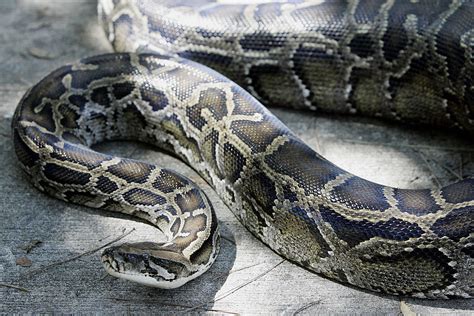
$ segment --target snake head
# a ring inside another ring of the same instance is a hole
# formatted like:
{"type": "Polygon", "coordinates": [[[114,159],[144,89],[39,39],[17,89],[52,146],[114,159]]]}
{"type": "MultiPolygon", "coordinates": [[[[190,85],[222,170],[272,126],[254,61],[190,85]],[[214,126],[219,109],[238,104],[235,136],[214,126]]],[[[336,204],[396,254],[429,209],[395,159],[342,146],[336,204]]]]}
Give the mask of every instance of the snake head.
{"type": "Polygon", "coordinates": [[[202,271],[192,271],[189,267],[189,260],[184,257],[180,252],[169,248],[166,244],[162,244],[150,242],[141,242],[139,243],[127,243],[117,246],[105,249],[101,257],[102,262],[106,270],[110,275],[148,286],[167,289],[177,288],[182,285],[200,275],[202,271]]]}

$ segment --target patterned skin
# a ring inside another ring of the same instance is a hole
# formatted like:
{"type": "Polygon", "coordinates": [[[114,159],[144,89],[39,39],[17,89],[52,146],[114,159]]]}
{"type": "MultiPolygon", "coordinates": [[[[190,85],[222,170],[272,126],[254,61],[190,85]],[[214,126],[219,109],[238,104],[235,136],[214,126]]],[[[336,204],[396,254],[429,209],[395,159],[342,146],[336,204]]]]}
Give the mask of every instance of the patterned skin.
{"type": "Polygon", "coordinates": [[[196,1],[176,0],[151,1],[119,0],[101,0],[99,4],[99,17],[114,48],[117,52],[146,51],[173,54],[205,64],[230,78],[266,105],[315,110],[333,113],[354,114],[379,117],[393,121],[460,129],[472,134],[474,130],[474,30],[474,6],[472,1],[456,0],[412,0],[310,0],[274,1],[254,1],[250,4],[231,4],[227,1],[200,0],[196,1]]]}
{"type": "MultiPolygon", "coordinates": [[[[136,215],[157,226],[167,237],[166,241],[122,245],[105,251],[102,257],[108,273],[148,285],[169,288],[179,286],[207,270],[217,255],[219,241],[215,216],[208,199],[191,181],[171,171],[141,162],[103,155],[88,148],[95,143],[117,139],[135,140],[154,144],[175,153],[201,174],[248,229],[276,252],[306,268],[336,280],[378,292],[432,298],[473,297],[474,179],[469,178],[440,189],[428,190],[404,190],[379,185],[345,172],[316,153],[293,134],[258,101],[236,84],[211,69],[179,57],[143,53],[139,54],[111,54],[84,59],[73,65],[63,67],[50,74],[28,92],[19,104],[13,122],[15,150],[22,166],[37,187],[54,196],[72,202],[136,215]]],[[[116,48],[121,38],[128,34],[134,40],[134,30],[141,30],[137,15],[156,24],[160,6],[156,5],[155,16],[138,10],[134,2],[102,1],[99,8],[109,28],[109,36],[116,48]],[[134,13],[134,19],[119,18],[134,13]]],[[[469,131],[470,121],[467,110],[473,99],[468,99],[463,118],[459,115],[457,126],[469,131]]],[[[177,12],[203,12],[200,2],[186,11],[183,3],[176,1],[177,12]]],[[[176,37],[194,40],[192,34],[173,27],[176,37]]],[[[263,33],[252,39],[251,43],[274,43],[263,33]]],[[[209,11],[228,9],[227,17],[240,6],[215,6],[209,11]]],[[[216,34],[212,39],[222,44],[230,33],[216,34]]],[[[427,93],[424,81],[417,80],[413,88],[427,93]]],[[[159,40],[164,32],[157,26],[153,31],[159,40]]],[[[284,8],[290,12],[302,3],[297,2],[284,8]]],[[[148,49],[156,44],[141,37],[148,49]]],[[[469,83],[470,74],[461,80],[469,83]]],[[[308,99],[304,89],[299,94],[308,99]]],[[[308,63],[319,63],[308,57],[308,63]]],[[[473,66],[466,62],[463,69],[473,66]]],[[[144,1],[144,7],[154,7],[144,1]]],[[[389,10],[399,8],[394,3],[389,10]]],[[[249,9],[239,14],[255,12],[249,9]]],[[[141,42],[130,40],[131,45],[141,42]]],[[[308,90],[320,91],[311,86],[308,90]]]]}

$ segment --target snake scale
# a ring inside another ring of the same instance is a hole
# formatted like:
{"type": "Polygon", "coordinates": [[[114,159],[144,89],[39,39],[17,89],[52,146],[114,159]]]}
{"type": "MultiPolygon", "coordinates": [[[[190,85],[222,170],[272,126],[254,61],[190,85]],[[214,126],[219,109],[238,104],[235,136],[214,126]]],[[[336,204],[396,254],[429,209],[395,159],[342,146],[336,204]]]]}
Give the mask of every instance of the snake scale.
{"type": "Polygon", "coordinates": [[[215,260],[220,246],[216,215],[206,195],[190,180],[173,171],[139,161],[102,154],[89,148],[106,140],[131,140],[153,144],[172,152],[193,167],[213,188],[250,232],[283,257],[326,277],[373,291],[429,298],[473,297],[474,293],[473,259],[474,255],[474,179],[470,177],[439,189],[407,190],[378,185],[341,170],[307,146],[260,103],[329,112],[362,114],[421,125],[454,128],[472,136],[474,129],[474,4],[470,1],[455,0],[291,1],[232,3],[228,1],[159,1],[100,0],[99,18],[116,53],[86,58],[52,72],[26,93],[16,110],[12,124],[15,150],[21,165],[37,188],[62,200],[137,216],[158,227],[167,238],[162,241],[129,243],[105,249],[101,260],[109,274],[160,288],[176,288],[206,271],[215,260]]]}

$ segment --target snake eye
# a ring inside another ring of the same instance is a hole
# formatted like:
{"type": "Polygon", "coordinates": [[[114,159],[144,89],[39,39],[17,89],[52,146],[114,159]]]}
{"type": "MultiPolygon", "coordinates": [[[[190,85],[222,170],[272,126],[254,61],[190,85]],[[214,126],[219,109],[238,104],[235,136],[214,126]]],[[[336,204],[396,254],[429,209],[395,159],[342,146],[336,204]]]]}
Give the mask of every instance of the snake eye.
{"type": "Polygon", "coordinates": [[[135,254],[128,253],[123,255],[124,261],[134,264],[140,262],[140,256],[135,254]]]}

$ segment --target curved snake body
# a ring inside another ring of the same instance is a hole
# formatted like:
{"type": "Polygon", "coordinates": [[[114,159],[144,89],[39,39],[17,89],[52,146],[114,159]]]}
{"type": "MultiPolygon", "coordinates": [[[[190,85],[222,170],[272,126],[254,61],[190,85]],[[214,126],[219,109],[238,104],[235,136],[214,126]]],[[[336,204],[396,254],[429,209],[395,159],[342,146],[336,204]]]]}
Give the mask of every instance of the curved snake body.
{"type": "Polygon", "coordinates": [[[474,57],[474,5],[472,1],[454,0],[399,0],[332,0],[252,1],[240,5],[238,1],[200,0],[196,1],[178,0],[149,1],[122,0],[118,1],[102,0],[99,7],[99,17],[113,46],[116,51],[148,51],[173,54],[205,64],[230,78],[266,104],[336,113],[367,115],[402,122],[460,129],[472,134],[474,130],[474,57]]]}
{"type": "MultiPolygon", "coordinates": [[[[127,244],[107,249],[101,257],[109,273],[149,285],[168,288],[178,286],[206,271],[217,256],[219,240],[214,212],[206,195],[189,180],[171,171],[145,163],[101,154],[89,149],[92,145],[106,140],[123,139],[147,142],[174,152],[202,175],[248,229],[276,252],[306,268],[336,280],[375,291],[432,298],[469,297],[474,295],[473,246],[474,179],[469,178],[440,189],[426,190],[405,190],[379,185],[350,174],[333,165],[307,146],[246,91],[213,70],[172,54],[168,56],[145,53],[133,54],[120,53],[87,58],[51,73],[29,91],[20,102],[13,120],[13,134],[16,153],[22,166],[39,189],[64,200],[139,216],[157,226],[165,235],[166,241],[127,244]]],[[[231,24],[217,23],[232,30],[199,36],[206,39],[201,46],[192,42],[197,31],[158,21],[160,5],[153,14],[128,1],[102,1],[100,9],[115,47],[127,35],[136,50],[143,43],[147,49],[168,49],[175,42],[189,40],[189,47],[210,47],[212,42],[219,46],[222,56],[231,53],[236,33],[231,24]],[[140,21],[147,21],[147,35],[134,36],[136,29],[142,31],[140,21]],[[167,45],[157,45],[164,39],[167,45]]],[[[255,77],[248,76],[255,65],[268,65],[265,56],[273,55],[290,79],[298,83],[295,64],[281,58],[285,49],[310,36],[315,45],[298,44],[305,49],[330,50],[316,41],[326,37],[315,31],[304,33],[306,37],[290,28],[279,44],[266,32],[257,32],[251,28],[242,28],[248,33],[238,34],[238,44],[247,43],[255,59],[243,76],[248,88],[263,99],[267,97],[257,91],[255,77]],[[242,39],[252,30],[249,43],[242,39]]],[[[266,16],[278,7],[282,16],[290,16],[298,5],[308,11],[335,3],[331,8],[338,9],[342,2],[302,3],[253,6],[208,5],[209,11],[184,6],[179,0],[174,2],[180,8],[171,13],[194,12],[213,21],[212,12],[228,12],[223,17],[260,17],[254,27],[270,28],[266,16]]],[[[469,132],[472,127],[469,108],[472,104],[472,60],[459,65],[459,81],[448,82],[449,74],[439,69],[438,84],[450,83],[448,88],[456,97],[444,102],[443,111],[450,111],[449,122],[469,132]]],[[[464,4],[455,0],[445,11],[431,17],[433,30],[441,30],[464,4]]],[[[312,99],[324,90],[300,81],[298,87],[303,88],[291,103],[313,104],[312,99]]],[[[388,1],[380,9],[380,15],[366,17],[384,26],[382,18],[394,11],[412,12],[397,2],[388,1]]],[[[360,4],[342,8],[343,26],[355,24],[361,17],[360,4]]],[[[426,72],[411,83],[416,86],[396,91],[423,91],[427,99],[440,101],[420,78],[427,78],[426,72]]],[[[344,29],[336,28],[331,32],[342,33],[340,38],[333,39],[334,53],[348,51],[352,40],[344,42],[344,29]]],[[[357,60],[369,70],[377,64],[381,67],[389,66],[369,56],[357,60]]],[[[238,69],[249,62],[243,56],[252,55],[244,49],[232,61],[238,69]]],[[[268,75],[255,71],[263,86],[272,86],[268,75]]],[[[306,70],[311,72],[333,66],[336,71],[344,71],[327,58],[328,65],[306,70]]],[[[430,52],[429,43],[434,35],[428,32],[420,45],[430,52]]],[[[426,60],[406,48],[408,65],[416,58],[426,60]]],[[[415,18],[406,13],[403,26],[409,29],[415,18]]],[[[461,33],[461,44],[472,39],[472,32],[461,33]]],[[[202,53],[203,58],[218,60],[218,53],[212,55],[209,50],[202,53]]],[[[294,95],[288,85],[278,86],[288,95],[294,95]]],[[[435,113],[426,120],[436,124],[440,122],[435,113]]],[[[347,37],[355,39],[354,28],[348,27],[347,37]]],[[[373,27],[356,29],[358,35],[362,29],[376,31],[375,23],[373,27]]],[[[441,104],[426,101],[433,110],[441,104]]],[[[385,71],[379,72],[388,78],[395,73],[385,71]]],[[[472,16],[464,22],[472,28],[472,16]]],[[[341,90],[332,86],[335,98],[341,90]]],[[[470,48],[462,46],[465,54],[471,54],[470,48]]],[[[307,63],[319,63],[307,56],[307,63]]],[[[156,8],[145,2],[143,8],[156,8]]],[[[367,89],[370,82],[359,83],[367,89]]],[[[449,65],[450,55],[443,60],[449,65]]],[[[360,42],[359,53],[365,49],[360,42]]],[[[412,105],[404,104],[408,112],[412,105]]],[[[332,15],[324,14],[330,22],[332,15]]]]}

